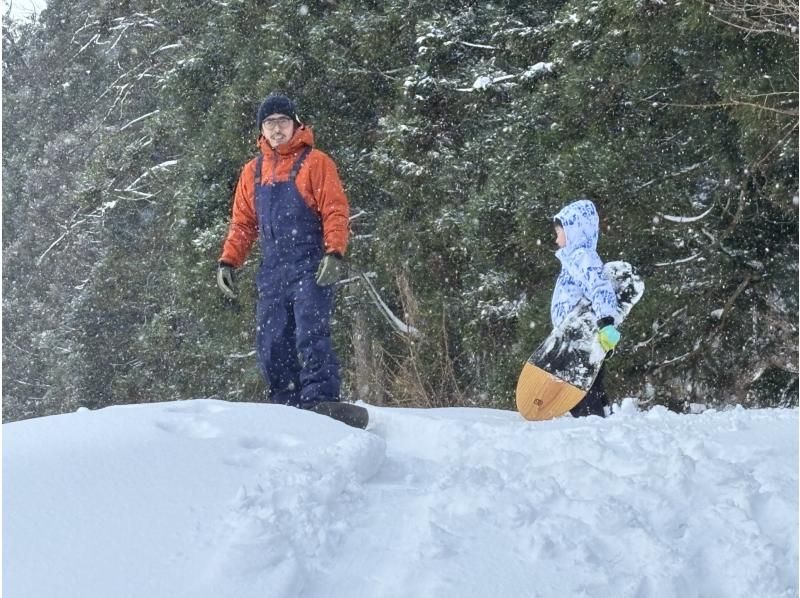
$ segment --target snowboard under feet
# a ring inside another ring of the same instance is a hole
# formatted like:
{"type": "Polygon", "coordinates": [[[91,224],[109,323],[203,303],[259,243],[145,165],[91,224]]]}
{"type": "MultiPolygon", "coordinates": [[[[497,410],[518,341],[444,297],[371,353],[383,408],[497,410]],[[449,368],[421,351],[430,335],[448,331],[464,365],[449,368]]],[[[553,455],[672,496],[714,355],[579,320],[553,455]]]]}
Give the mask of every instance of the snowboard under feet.
{"type": "Polygon", "coordinates": [[[367,410],[363,407],[350,403],[332,401],[328,402],[320,402],[307,409],[319,414],[325,415],[355,428],[365,429],[369,422],[369,415],[367,410]]]}

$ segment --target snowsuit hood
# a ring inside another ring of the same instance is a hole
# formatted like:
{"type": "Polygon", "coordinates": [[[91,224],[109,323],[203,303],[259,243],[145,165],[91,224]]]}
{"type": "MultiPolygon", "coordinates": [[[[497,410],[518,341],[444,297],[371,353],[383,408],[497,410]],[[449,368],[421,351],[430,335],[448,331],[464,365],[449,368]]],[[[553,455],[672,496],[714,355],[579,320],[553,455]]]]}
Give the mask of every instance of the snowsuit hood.
{"type": "Polygon", "coordinates": [[[583,248],[596,251],[599,234],[599,217],[595,206],[591,200],[578,200],[568,205],[556,214],[554,220],[559,220],[566,233],[567,246],[556,253],[571,253],[579,248],[583,248]]]}
{"type": "Polygon", "coordinates": [[[594,204],[589,200],[578,200],[564,207],[554,218],[559,220],[566,234],[566,246],[554,253],[561,263],[562,267],[555,286],[551,303],[551,319],[555,327],[561,324],[583,297],[589,301],[598,320],[607,317],[617,318],[618,308],[615,292],[611,284],[603,275],[603,263],[596,250],[599,234],[599,217],[594,204]]]}

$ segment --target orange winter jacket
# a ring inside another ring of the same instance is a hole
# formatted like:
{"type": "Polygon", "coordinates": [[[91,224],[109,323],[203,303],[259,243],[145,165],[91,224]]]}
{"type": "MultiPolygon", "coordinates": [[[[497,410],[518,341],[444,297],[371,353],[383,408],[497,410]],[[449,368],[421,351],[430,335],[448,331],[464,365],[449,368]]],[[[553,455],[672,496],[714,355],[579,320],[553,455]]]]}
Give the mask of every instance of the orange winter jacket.
{"type": "MultiPolygon", "coordinates": [[[[295,178],[295,183],[307,206],[321,218],[325,253],[337,252],[344,256],[349,236],[349,204],[334,162],[328,155],[313,148],[307,156],[295,178]]],[[[243,264],[258,234],[258,224],[255,199],[255,174],[256,160],[254,157],[242,170],[235,192],[230,226],[219,261],[226,262],[237,268],[243,264]]],[[[306,146],[313,147],[313,134],[310,128],[301,125],[289,141],[273,149],[262,135],[258,142],[259,148],[264,157],[262,163],[261,184],[267,184],[272,181],[281,182],[288,180],[293,163],[306,146]]]]}

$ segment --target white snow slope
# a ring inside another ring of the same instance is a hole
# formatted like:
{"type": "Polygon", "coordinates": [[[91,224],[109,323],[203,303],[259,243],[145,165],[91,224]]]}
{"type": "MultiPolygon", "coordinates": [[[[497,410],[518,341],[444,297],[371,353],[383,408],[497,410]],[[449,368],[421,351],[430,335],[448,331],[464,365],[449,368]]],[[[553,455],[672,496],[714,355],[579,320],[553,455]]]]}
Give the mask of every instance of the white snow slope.
{"type": "Polygon", "coordinates": [[[309,597],[339,598],[598,597],[794,597],[798,595],[798,410],[736,410],[677,416],[660,407],[641,413],[628,401],[610,418],[561,419],[542,423],[523,422],[516,413],[482,409],[411,410],[368,407],[374,422],[369,431],[356,430],[322,416],[281,406],[200,400],[110,408],[3,424],[3,597],[8,598],[238,598],[309,597]]]}

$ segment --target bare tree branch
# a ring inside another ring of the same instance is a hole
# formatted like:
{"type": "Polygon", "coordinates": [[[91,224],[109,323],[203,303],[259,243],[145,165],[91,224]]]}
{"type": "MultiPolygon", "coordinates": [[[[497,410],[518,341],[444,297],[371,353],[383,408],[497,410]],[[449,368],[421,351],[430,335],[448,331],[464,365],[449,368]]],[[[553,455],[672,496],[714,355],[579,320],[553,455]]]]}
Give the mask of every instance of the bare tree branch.
{"type": "Polygon", "coordinates": [[[710,16],[718,21],[751,34],[776,34],[798,39],[798,21],[800,17],[800,11],[797,0],[701,0],[704,5],[708,7],[710,16]]]}

